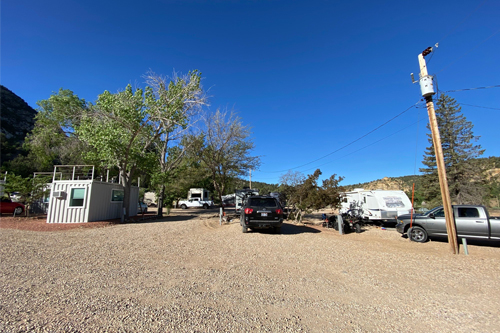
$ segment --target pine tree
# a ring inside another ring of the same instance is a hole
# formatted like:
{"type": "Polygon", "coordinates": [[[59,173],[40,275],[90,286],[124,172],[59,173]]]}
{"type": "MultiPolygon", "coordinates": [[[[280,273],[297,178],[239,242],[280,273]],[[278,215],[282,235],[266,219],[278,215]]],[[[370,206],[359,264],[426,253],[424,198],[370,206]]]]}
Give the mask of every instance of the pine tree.
{"type": "MultiPolygon", "coordinates": [[[[441,141],[451,200],[457,204],[481,204],[484,193],[484,189],[480,175],[485,170],[480,170],[479,165],[473,161],[483,154],[484,150],[477,142],[479,137],[473,135],[473,124],[462,115],[461,108],[456,100],[442,93],[436,103],[436,116],[440,133],[441,141]]],[[[430,146],[426,148],[423,163],[425,167],[419,170],[424,173],[422,183],[425,200],[433,206],[442,203],[441,198],[434,146],[431,133],[427,133],[430,146]]],[[[427,125],[429,131],[431,126],[427,125]]]]}

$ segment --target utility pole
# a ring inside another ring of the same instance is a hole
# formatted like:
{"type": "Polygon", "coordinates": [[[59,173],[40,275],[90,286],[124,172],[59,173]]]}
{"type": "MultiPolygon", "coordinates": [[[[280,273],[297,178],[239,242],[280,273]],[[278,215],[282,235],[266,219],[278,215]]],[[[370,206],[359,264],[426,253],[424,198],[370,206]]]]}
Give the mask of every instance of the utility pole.
{"type": "Polygon", "coordinates": [[[456,230],[447,180],[443,154],[439,130],[432,97],[435,93],[433,87],[432,76],[428,75],[427,67],[424,57],[433,51],[431,46],[419,54],[418,58],[420,69],[419,81],[422,95],[426,100],[426,104],[428,112],[430,125],[435,152],[440,186],[445,216],[448,239],[453,254],[458,254],[458,246],[456,230]]]}

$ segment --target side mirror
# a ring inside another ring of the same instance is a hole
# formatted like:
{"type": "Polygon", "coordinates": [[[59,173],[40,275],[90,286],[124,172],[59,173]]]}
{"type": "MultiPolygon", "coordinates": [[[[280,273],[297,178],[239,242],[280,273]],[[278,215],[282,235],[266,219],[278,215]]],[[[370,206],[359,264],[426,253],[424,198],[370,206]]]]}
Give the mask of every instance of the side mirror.
{"type": "Polygon", "coordinates": [[[429,218],[435,219],[435,217],[434,213],[430,213],[429,216],[429,218]]]}

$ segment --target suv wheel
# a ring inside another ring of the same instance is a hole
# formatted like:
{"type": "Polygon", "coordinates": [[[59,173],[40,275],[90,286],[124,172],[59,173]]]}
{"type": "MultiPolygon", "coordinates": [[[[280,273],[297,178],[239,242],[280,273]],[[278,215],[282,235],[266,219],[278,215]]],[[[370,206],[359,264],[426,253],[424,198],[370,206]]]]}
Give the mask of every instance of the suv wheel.
{"type": "Polygon", "coordinates": [[[184,204],[182,204],[181,207],[183,209],[187,209],[187,206],[184,204]]]}

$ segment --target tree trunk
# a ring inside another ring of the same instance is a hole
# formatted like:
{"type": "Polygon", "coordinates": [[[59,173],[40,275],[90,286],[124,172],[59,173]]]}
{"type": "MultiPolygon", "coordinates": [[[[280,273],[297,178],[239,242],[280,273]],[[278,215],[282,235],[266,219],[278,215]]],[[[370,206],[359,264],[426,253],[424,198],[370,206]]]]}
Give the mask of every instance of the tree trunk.
{"type": "Polygon", "coordinates": [[[123,170],[122,169],[121,176],[121,182],[124,187],[124,193],[123,206],[121,207],[125,208],[125,220],[128,220],[130,216],[130,210],[129,212],[130,205],[131,185],[131,177],[130,177],[133,171],[133,170],[129,172],[128,173],[123,170]]]}
{"type": "Polygon", "coordinates": [[[163,217],[163,208],[165,193],[165,186],[166,185],[162,184],[160,189],[159,196],[157,202],[158,211],[157,214],[158,217],[163,217]]]}

